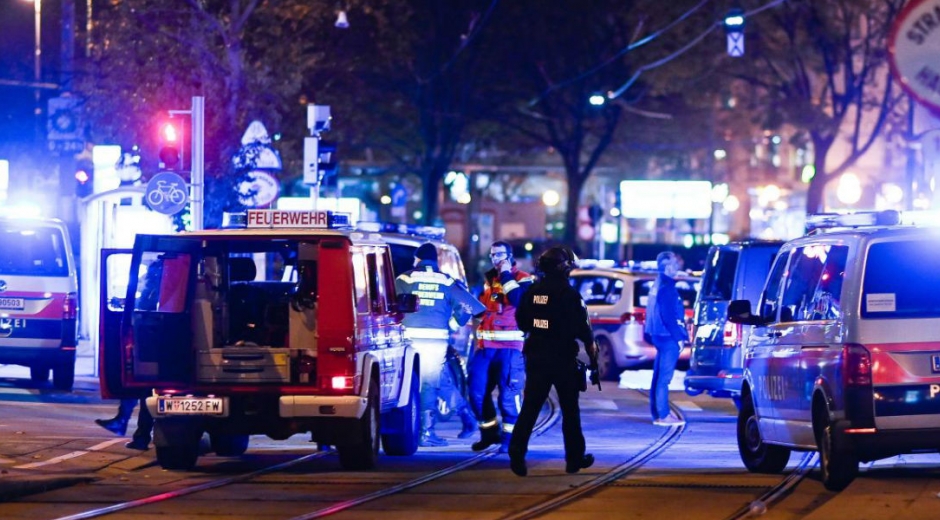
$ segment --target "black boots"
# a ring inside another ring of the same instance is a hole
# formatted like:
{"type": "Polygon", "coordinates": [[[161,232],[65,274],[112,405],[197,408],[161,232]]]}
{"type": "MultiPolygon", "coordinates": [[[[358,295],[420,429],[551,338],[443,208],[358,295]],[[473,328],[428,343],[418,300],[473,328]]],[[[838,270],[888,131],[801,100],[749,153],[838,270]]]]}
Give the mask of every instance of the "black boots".
{"type": "Polygon", "coordinates": [[[126,433],[128,421],[119,417],[115,417],[110,419],[95,419],[95,423],[104,428],[119,436],[124,436],[126,433]]]}
{"type": "Polygon", "coordinates": [[[422,416],[421,433],[419,441],[419,447],[441,447],[448,446],[448,442],[445,440],[437,436],[434,430],[435,419],[434,418],[434,411],[423,411],[422,416]]]}
{"type": "Polygon", "coordinates": [[[480,427],[480,433],[481,435],[480,440],[472,444],[471,447],[473,451],[482,451],[493,445],[500,444],[502,441],[498,425],[499,424],[486,428],[480,427]]]}
{"type": "Polygon", "coordinates": [[[570,462],[570,461],[566,463],[566,473],[571,474],[579,473],[580,469],[585,469],[591,467],[595,461],[594,455],[590,454],[586,454],[578,461],[570,462]]]}
{"type": "Polygon", "coordinates": [[[149,441],[142,439],[135,439],[125,444],[125,448],[132,449],[141,451],[145,451],[149,449],[149,441]]]}
{"type": "Polygon", "coordinates": [[[527,474],[527,468],[524,457],[515,457],[510,454],[510,468],[512,472],[516,475],[520,477],[525,477],[527,474]]]}

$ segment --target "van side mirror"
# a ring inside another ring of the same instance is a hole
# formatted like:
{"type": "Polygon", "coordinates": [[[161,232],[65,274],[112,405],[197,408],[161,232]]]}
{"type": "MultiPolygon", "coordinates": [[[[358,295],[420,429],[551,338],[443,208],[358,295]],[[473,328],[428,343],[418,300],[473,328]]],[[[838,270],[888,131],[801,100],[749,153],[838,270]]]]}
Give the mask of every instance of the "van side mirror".
{"type": "Polygon", "coordinates": [[[397,297],[398,312],[405,313],[413,313],[418,311],[418,296],[414,294],[398,294],[397,297]]]}
{"type": "Polygon", "coordinates": [[[751,303],[747,300],[734,300],[729,303],[728,310],[728,320],[734,323],[746,325],[758,325],[762,324],[761,318],[752,314],[751,311],[751,303]]]}

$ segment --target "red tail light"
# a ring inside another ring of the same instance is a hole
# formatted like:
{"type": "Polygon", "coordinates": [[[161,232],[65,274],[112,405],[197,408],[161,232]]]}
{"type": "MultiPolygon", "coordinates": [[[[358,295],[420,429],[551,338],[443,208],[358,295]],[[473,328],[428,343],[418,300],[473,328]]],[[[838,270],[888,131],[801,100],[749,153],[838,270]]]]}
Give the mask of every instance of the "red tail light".
{"type": "Polygon", "coordinates": [[[843,346],[842,359],[843,379],[847,387],[871,386],[872,382],[872,366],[870,353],[862,345],[854,344],[847,344],[843,346]]]}
{"type": "Polygon", "coordinates": [[[77,294],[73,292],[67,294],[63,302],[63,319],[68,320],[73,320],[77,318],[78,308],[77,294]]]}
{"type": "Polygon", "coordinates": [[[621,322],[626,323],[631,321],[635,321],[641,323],[645,322],[645,309],[637,309],[633,312],[629,312],[625,313],[621,316],[621,322]]]}
{"type": "Polygon", "coordinates": [[[742,333],[742,325],[730,322],[726,322],[723,331],[723,346],[728,347],[733,347],[737,345],[740,340],[742,333]]]}

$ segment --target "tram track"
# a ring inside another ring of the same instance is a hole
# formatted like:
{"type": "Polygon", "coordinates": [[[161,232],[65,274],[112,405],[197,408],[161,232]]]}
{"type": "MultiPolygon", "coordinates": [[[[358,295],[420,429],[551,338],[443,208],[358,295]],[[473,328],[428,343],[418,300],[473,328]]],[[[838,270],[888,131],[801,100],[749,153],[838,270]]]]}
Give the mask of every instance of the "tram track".
{"type": "MultiPolygon", "coordinates": [[[[678,441],[686,430],[686,424],[667,427],[662,435],[642,450],[621,463],[602,474],[585,482],[579,486],[555,495],[535,505],[502,517],[499,520],[519,520],[535,518],[558,509],[634,472],[664,452],[678,441]]],[[[670,408],[681,419],[685,419],[684,413],[670,401],[670,408]]],[[[642,395],[649,397],[645,392],[637,390],[642,395]]]]}
{"type": "MultiPolygon", "coordinates": [[[[213,480],[124,502],[114,504],[56,518],[55,520],[80,520],[103,517],[109,515],[197,494],[235,484],[245,483],[262,476],[276,473],[306,462],[325,457],[333,452],[317,452],[248,473],[213,480]]],[[[290,520],[305,520],[326,517],[383,498],[397,494],[462,471],[493,458],[499,454],[498,447],[493,446],[458,462],[408,481],[396,483],[357,497],[342,500],[320,509],[292,517],[290,520]]],[[[533,432],[533,436],[540,436],[553,428],[558,422],[560,418],[557,401],[552,395],[546,403],[547,413],[542,413],[533,432]]]]}

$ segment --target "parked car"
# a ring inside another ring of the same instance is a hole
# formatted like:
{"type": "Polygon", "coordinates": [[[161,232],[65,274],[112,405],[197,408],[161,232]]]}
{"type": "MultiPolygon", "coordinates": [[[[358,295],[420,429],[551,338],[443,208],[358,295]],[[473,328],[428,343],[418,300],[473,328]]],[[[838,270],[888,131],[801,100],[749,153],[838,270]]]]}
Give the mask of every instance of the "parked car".
{"type": "MultiPolygon", "coordinates": [[[[617,379],[622,369],[638,366],[652,361],[656,354],[655,346],[643,340],[643,333],[648,295],[657,275],[657,271],[653,269],[602,267],[577,268],[571,273],[570,282],[574,288],[578,290],[585,302],[594,332],[598,351],[598,361],[600,376],[606,380],[617,379]]],[[[681,272],[677,279],[677,287],[686,309],[686,317],[690,320],[700,280],[697,276],[681,272]]],[[[686,346],[680,356],[679,369],[688,363],[691,350],[686,346]]],[[[587,361],[583,352],[582,360],[587,361]]]]}
{"type": "Polygon", "coordinates": [[[857,476],[859,463],[908,453],[940,451],[940,291],[940,228],[885,224],[892,213],[871,213],[866,226],[860,214],[812,219],[810,224],[830,226],[828,231],[817,231],[785,243],[778,254],[755,309],[747,300],[731,301],[728,311],[730,321],[754,326],[747,341],[737,434],[739,451],[746,468],[752,472],[775,473],[784,470],[792,451],[819,451],[822,480],[828,490],[842,490],[857,476]]]}
{"type": "Polygon", "coordinates": [[[738,404],[743,371],[743,352],[742,347],[752,327],[727,321],[727,309],[730,301],[746,299],[753,302],[757,301],[773,261],[783,241],[746,240],[710,247],[702,277],[702,288],[698,294],[694,308],[692,349],[689,368],[684,379],[686,392],[692,396],[706,392],[713,397],[732,398],[738,404]]]}

